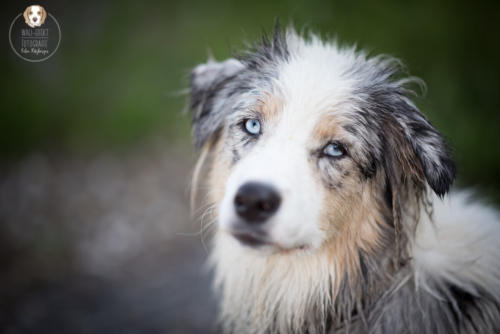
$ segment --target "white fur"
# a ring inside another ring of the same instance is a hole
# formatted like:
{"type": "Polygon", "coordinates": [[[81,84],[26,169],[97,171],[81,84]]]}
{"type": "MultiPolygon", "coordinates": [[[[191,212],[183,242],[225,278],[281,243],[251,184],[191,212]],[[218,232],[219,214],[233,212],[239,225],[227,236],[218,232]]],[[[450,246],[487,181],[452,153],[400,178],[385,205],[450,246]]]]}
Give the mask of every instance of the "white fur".
{"type": "Polygon", "coordinates": [[[418,225],[413,248],[414,263],[417,279],[421,285],[426,286],[430,278],[438,281],[443,280],[454,284],[471,293],[476,294],[475,286],[485,287],[491,293],[500,298],[500,217],[496,211],[472,198],[472,193],[467,191],[455,192],[443,200],[434,196],[434,222],[430,221],[427,215],[422,215],[422,222],[418,225]]]}
{"type": "Polygon", "coordinates": [[[296,250],[286,256],[282,254],[275,254],[268,256],[261,251],[243,247],[234,238],[227,234],[219,232],[216,237],[214,249],[212,255],[212,261],[217,267],[215,283],[224,300],[221,310],[221,319],[224,323],[234,325],[234,333],[261,333],[273,327],[274,315],[278,317],[273,331],[282,333],[295,332],[301,331],[304,320],[313,320],[315,316],[330,307],[332,302],[331,287],[335,285],[339,276],[335,271],[335,267],[326,254],[319,256],[308,251],[296,250]]]}

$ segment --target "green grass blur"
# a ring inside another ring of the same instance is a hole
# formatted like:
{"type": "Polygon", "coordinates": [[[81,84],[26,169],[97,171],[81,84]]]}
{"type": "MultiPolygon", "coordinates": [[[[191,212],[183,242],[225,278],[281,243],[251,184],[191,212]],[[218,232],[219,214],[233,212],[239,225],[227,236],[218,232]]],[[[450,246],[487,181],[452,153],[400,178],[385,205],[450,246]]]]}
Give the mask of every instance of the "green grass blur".
{"type": "MultiPolygon", "coordinates": [[[[244,42],[256,39],[264,29],[270,31],[277,16],[285,24],[292,21],[297,28],[309,28],[326,36],[338,36],[339,40],[371,50],[374,54],[387,53],[401,58],[408,66],[411,73],[424,79],[429,87],[426,98],[417,102],[431,120],[445,135],[454,147],[459,169],[459,184],[476,186],[500,202],[500,146],[497,141],[500,125],[500,114],[497,110],[500,103],[500,3],[436,1],[328,1],[322,0],[300,1],[293,0],[232,2],[212,1],[128,2],[124,1],[78,2],[46,1],[40,3],[59,20],[62,30],[62,42],[58,51],[50,60],[40,63],[28,63],[16,57],[4,39],[4,52],[0,55],[2,107],[0,119],[0,152],[4,159],[18,159],[33,151],[92,152],[113,149],[125,149],[154,137],[163,137],[172,143],[186,143],[190,141],[189,117],[182,114],[186,98],[179,93],[186,87],[188,69],[206,59],[209,50],[219,59],[224,59],[243,46],[244,42]]],[[[26,2],[11,2],[1,13],[5,37],[12,19],[25,8],[26,2]]]]}

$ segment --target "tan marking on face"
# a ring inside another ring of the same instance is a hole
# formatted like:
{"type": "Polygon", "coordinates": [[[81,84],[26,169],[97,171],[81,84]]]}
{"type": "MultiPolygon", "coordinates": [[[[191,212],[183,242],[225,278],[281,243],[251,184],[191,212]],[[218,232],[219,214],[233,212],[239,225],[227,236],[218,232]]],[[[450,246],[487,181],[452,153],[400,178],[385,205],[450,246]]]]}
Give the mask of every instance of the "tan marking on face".
{"type": "MultiPolygon", "coordinates": [[[[376,185],[384,183],[376,176],[373,180],[363,181],[351,157],[345,157],[337,163],[341,169],[339,179],[332,182],[341,182],[341,186],[338,190],[326,187],[319,170],[316,180],[325,190],[319,224],[320,229],[326,234],[325,248],[332,260],[337,263],[339,273],[348,272],[350,279],[354,280],[361,273],[358,251],[361,250],[369,254],[377,252],[382,246],[383,224],[384,220],[382,216],[376,216],[384,210],[377,200],[376,194],[380,193],[376,185]]],[[[312,136],[315,142],[325,143],[332,139],[341,140],[349,135],[341,126],[337,115],[328,115],[318,123],[313,132],[312,136]]]]}
{"type": "Polygon", "coordinates": [[[283,99],[276,95],[266,94],[264,98],[260,99],[257,109],[260,111],[264,119],[269,122],[276,119],[281,113],[283,111],[284,105],[283,99]]]}
{"type": "Polygon", "coordinates": [[[224,130],[220,137],[216,139],[211,152],[212,160],[210,163],[210,171],[208,177],[208,184],[210,191],[208,195],[211,203],[220,203],[224,196],[226,184],[231,172],[231,159],[228,155],[229,153],[224,148],[226,132],[224,130]]]}
{"type": "Polygon", "coordinates": [[[346,136],[346,131],[342,127],[338,116],[334,115],[327,115],[316,125],[312,133],[314,142],[326,142],[332,139],[340,139],[346,136]]]}
{"type": "Polygon", "coordinates": [[[339,273],[347,273],[351,283],[361,274],[359,259],[359,250],[372,255],[379,251],[382,247],[382,237],[386,228],[382,215],[384,208],[379,205],[376,196],[376,182],[362,184],[358,176],[350,179],[339,193],[335,191],[327,191],[323,201],[323,210],[321,216],[320,226],[328,236],[325,246],[327,252],[333,261],[337,262],[339,273]]]}

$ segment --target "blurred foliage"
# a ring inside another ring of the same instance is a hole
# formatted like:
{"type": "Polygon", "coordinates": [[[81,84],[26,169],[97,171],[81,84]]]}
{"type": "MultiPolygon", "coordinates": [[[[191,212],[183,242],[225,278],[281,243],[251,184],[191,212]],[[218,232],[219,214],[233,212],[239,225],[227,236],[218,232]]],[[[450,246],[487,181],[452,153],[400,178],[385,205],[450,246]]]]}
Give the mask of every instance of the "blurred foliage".
{"type": "MultiPolygon", "coordinates": [[[[62,28],[62,42],[58,51],[50,60],[40,63],[28,63],[16,57],[4,41],[4,52],[0,55],[2,107],[0,122],[0,149],[4,157],[15,159],[35,150],[91,151],[126,148],[150,137],[160,136],[176,142],[189,142],[189,118],[181,113],[186,99],[181,94],[186,85],[189,68],[206,59],[209,49],[217,59],[226,58],[244,45],[244,41],[252,41],[264,30],[270,31],[276,16],[284,23],[292,22],[298,28],[309,28],[326,36],[337,35],[341,42],[354,43],[377,54],[388,53],[403,59],[413,75],[423,78],[429,87],[426,98],[418,102],[422,109],[451,142],[458,162],[460,185],[479,185],[482,190],[500,200],[500,146],[496,141],[500,123],[500,115],[497,111],[500,100],[500,2],[412,1],[360,1],[292,0],[235,2],[231,1],[198,1],[141,2],[137,1],[89,1],[81,2],[45,1],[40,3],[57,18],[62,28]]],[[[11,20],[31,2],[15,1],[6,6],[2,12],[2,29],[6,33],[11,20]]]]}

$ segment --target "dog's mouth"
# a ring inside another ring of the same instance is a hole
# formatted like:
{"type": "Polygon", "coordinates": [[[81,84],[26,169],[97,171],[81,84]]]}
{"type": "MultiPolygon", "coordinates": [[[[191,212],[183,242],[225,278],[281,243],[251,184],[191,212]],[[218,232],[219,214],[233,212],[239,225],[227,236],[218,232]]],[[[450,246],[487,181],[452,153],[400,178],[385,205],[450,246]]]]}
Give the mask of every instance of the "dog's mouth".
{"type": "Polygon", "coordinates": [[[252,247],[258,247],[271,244],[267,239],[264,234],[250,231],[230,231],[231,235],[233,236],[240,242],[244,245],[252,247]]]}
{"type": "Polygon", "coordinates": [[[276,252],[285,253],[292,252],[298,250],[305,250],[309,249],[309,245],[300,245],[292,247],[285,247],[275,242],[273,242],[268,238],[266,234],[260,232],[248,231],[230,231],[230,234],[238,240],[242,244],[254,248],[260,248],[266,246],[273,248],[276,252]]]}

